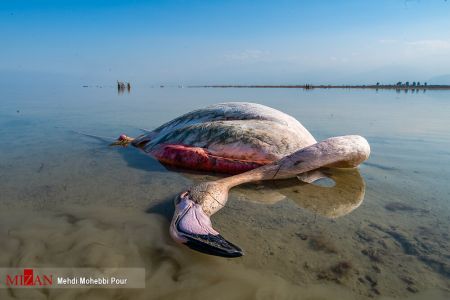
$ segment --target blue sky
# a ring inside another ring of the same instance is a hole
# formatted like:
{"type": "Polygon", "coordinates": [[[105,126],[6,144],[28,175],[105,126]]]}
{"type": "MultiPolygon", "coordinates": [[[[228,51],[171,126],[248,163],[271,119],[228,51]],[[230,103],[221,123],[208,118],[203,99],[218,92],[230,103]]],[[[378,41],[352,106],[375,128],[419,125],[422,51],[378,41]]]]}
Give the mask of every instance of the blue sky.
{"type": "Polygon", "coordinates": [[[210,83],[273,83],[277,84],[304,83],[360,83],[426,80],[450,73],[450,3],[444,0],[410,1],[401,0],[311,1],[134,1],[63,1],[17,1],[0,1],[0,33],[2,37],[0,52],[0,76],[20,77],[34,75],[42,77],[70,78],[79,82],[94,83],[107,83],[120,79],[146,84],[173,83],[195,84],[210,83]]]}

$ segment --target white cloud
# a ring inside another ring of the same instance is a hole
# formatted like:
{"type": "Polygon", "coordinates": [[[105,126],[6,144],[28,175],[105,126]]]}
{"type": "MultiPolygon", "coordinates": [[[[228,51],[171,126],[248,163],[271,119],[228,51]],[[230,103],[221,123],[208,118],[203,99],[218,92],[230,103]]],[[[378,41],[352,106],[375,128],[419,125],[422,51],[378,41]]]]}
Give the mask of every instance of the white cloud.
{"type": "Polygon", "coordinates": [[[393,44],[398,42],[398,40],[392,39],[380,39],[378,42],[382,44],[393,44]]]}
{"type": "Polygon", "coordinates": [[[420,50],[446,50],[450,49],[450,41],[448,40],[441,40],[437,39],[431,40],[404,41],[392,39],[381,39],[377,41],[381,44],[391,45],[396,44],[400,46],[402,45],[414,48],[420,50]]]}
{"type": "Polygon", "coordinates": [[[247,61],[251,62],[267,60],[269,57],[270,53],[269,51],[257,50],[245,50],[240,52],[232,53],[225,54],[225,59],[235,61],[247,62],[247,61]]]}
{"type": "Polygon", "coordinates": [[[349,62],[349,59],[346,57],[342,57],[330,56],[329,59],[331,62],[341,63],[345,63],[349,62]]]}
{"type": "Polygon", "coordinates": [[[450,41],[446,40],[417,40],[419,41],[414,41],[406,42],[407,45],[423,50],[434,50],[432,51],[449,50],[450,48],[450,41]]]}

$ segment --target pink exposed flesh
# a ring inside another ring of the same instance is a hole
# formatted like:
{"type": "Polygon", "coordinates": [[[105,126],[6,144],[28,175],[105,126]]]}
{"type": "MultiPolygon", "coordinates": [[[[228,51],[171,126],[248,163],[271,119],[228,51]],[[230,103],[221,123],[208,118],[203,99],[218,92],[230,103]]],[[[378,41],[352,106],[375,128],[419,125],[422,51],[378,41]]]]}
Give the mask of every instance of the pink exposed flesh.
{"type": "Polygon", "coordinates": [[[151,152],[151,155],[163,163],[172,166],[204,171],[225,173],[234,174],[238,174],[246,171],[251,170],[266,164],[271,163],[271,161],[265,160],[242,160],[229,158],[213,155],[203,148],[180,145],[168,144],[170,145],[162,145],[151,152]]]}

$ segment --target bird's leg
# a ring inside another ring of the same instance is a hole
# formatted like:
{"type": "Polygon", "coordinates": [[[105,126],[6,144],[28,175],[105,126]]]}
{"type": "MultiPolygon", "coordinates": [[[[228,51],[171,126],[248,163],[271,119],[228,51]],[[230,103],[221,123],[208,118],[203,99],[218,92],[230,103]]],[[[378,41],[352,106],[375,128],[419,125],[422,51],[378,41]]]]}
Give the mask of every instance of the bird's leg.
{"type": "Polygon", "coordinates": [[[121,134],[118,139],[114,142],[109,145],[112,146],[120,146],[125,147],[129,145],[130,143],[134,141],[134,138],[128,137],[127,135],[123,134],[121,134]]]}

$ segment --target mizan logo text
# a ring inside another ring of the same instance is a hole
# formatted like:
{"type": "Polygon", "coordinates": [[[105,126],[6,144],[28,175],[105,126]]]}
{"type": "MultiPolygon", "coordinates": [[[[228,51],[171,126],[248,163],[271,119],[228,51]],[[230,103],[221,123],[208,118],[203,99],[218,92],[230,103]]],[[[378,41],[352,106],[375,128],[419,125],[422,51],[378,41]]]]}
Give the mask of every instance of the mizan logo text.
{"type": "Polygon", "coordinates": [[[49,286],[53,285],[53,275],[34,275],[34,269],[24,269],[22,274],[12,275],[6,275],[6,284],[8,287],[21,286],[49,286]]]}

